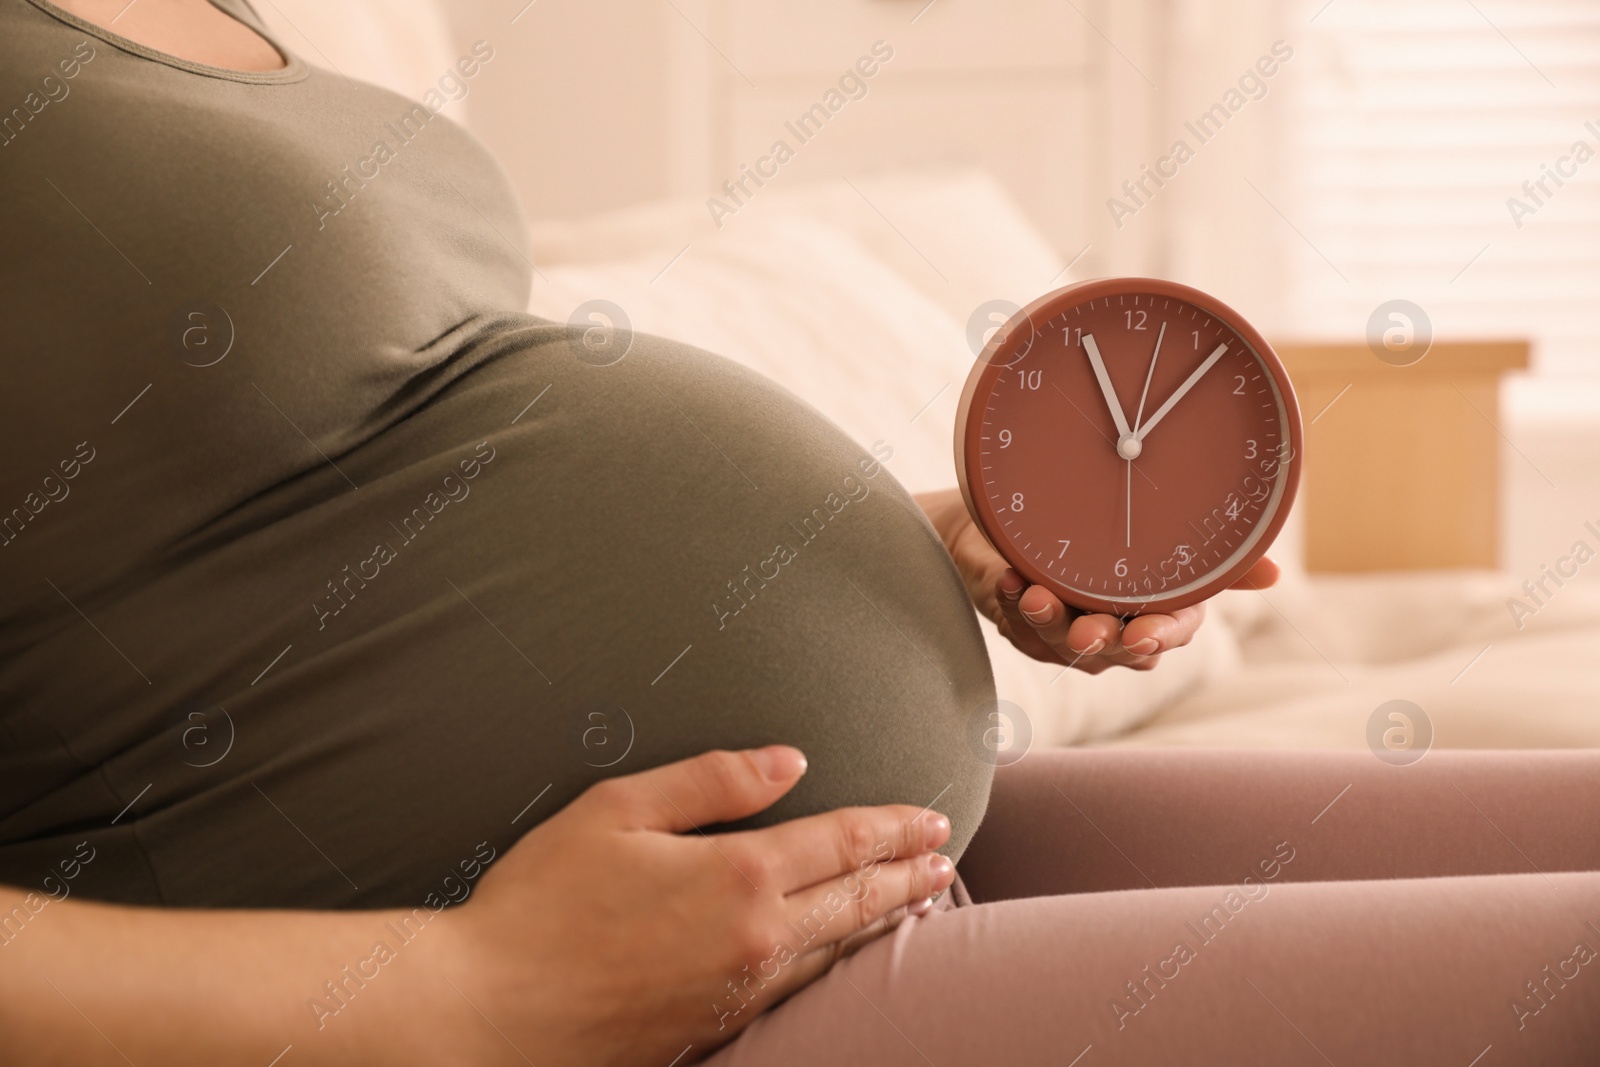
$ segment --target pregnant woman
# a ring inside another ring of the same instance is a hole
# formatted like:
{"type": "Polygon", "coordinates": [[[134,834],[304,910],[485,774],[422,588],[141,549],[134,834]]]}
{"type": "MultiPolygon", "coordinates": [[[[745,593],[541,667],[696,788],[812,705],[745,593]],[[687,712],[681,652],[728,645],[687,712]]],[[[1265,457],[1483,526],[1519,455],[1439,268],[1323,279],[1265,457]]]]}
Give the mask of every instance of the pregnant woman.
{"type": "MultiPolygon", "coordinates": [[[[974,605],[1028,654],[1085,669],[1146,668],[1194,634],[1200,609],[1132,621],[1077,614],[1019,578],[983,543],[953,492],[912,499],[889,474],[890,449],[863,450],[816,412],[738,364],[652,337],[599,359],[578,331],[523,315],[531,275],[520,213],[495,162],[429,98],[418,104],[310,67],[272,41],[245,0],[0,0],[0,307],[6,332],[0,427],[0,1060],[22,1064],[616,1064],[1339,1063],[1572,1063],[1600,1042],[1600,761],[1583,753],[1436,754],[1408,769],[1335,754],[1040,752],[997,774],[971,739],[994,693],[974,605]]],[[[480,43],[457,69],[470,78],[494,51],[480,43]]]]}

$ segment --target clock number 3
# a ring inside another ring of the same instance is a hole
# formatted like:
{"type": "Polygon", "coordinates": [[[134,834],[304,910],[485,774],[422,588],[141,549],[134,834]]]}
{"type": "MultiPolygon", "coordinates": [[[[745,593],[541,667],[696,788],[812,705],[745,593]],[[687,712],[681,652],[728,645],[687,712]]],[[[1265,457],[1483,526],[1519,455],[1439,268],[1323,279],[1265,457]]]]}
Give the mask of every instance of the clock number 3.
{"type": "Polygon", "coordinates": [[[1250,459],[1256,458],[1258,454],[1257,443],[1254,439],[1246,441],[1247,449],[1244,458],[1250,459]]]}

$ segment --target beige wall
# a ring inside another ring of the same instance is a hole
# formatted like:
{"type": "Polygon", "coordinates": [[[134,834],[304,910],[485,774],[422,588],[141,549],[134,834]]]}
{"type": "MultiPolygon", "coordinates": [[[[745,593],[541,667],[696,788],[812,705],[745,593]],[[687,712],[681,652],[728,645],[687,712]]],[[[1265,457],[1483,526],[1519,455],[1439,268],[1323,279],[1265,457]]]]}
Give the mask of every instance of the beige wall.
{"type": "Polygon", "coordinates": [[[667,58],[662,47],[664,14],[673,14],[670,5],[630,0],[539,0],[512,22],[523,0],[464,0],[449,7],[459,42],[483,39],[495,48],[496,56],[475,87],[470,122],[511,174],[531,218],[565,217],[664,195],[663,168],[668,154],[667,103],[662,94],[667,58]]]}

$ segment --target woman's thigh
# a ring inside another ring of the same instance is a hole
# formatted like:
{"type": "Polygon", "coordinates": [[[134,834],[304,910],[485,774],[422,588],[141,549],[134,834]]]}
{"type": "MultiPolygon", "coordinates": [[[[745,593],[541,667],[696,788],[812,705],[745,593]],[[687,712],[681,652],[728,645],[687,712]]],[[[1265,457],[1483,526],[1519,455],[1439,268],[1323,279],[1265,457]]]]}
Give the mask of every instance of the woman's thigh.
{"type": "Polygon", "coordinates": [[[953,1067],[994,1064],[1093,1067],[1160,1064],[1479,1065],[1587,1063],[1600,1043],[1600,873],[1554,873],[1373,881],[1284,883],[1233,878],[1221,885],[1040,897],[938,911],[872,944],[766,1015],[709,1061],[717,1067],[779,1067],[833,1063],[953,1067]]]}
{"type": "Polygon", "coordinates": [[[1238,882],[1248,874],[1298,881],[1600,870],[1600,751],[1433,751],[1411,766],[1388,765],[1366,751],[1147,749],[1060,749],[1035,752],[997,774],[988,812],[961,865],[962,879],[978,902],[1051,894],[1238,882]]]}

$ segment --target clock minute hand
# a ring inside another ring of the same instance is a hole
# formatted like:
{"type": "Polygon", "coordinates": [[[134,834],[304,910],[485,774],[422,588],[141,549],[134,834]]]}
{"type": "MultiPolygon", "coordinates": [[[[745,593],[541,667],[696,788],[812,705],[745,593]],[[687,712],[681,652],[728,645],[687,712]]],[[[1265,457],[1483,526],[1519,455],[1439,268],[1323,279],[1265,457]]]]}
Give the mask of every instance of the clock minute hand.
{"type": "Polygon", "coordinates": [[[1136,433],[1136,437],[1141,441],[1162,419],[1199,381],[1218,361],[1228,350],[1227,343],[1222,343],[1215,348],[1206,359],[1168,399],[1144,422],[1136,433]]]}
{"type": "Polygon", "coordinates": [[[1113,419],[1120,440],[1129,436],[1131,431],[1110,379],[1093,334],[1082,334],[1081,340],[1113,419]]]}

